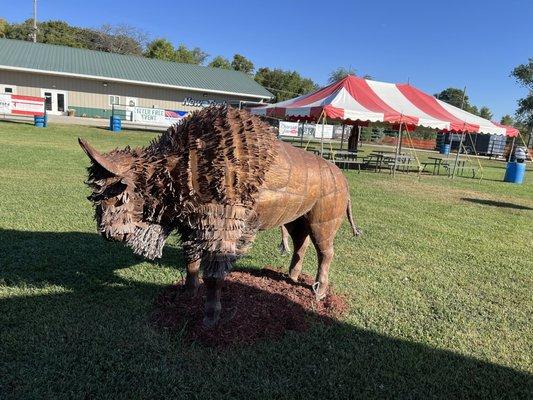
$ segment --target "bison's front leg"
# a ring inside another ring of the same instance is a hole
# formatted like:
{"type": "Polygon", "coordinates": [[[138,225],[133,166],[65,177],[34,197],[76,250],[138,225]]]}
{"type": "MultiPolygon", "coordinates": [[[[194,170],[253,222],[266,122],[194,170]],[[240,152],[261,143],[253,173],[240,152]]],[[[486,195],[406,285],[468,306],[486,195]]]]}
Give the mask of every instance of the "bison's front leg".
{"type": "Polygon", "coordinates": [[[210,277],[204,277],[204,283],[206,291],[206,299],[203,323],[204,327],[209,328],[216,326],[219,320],[221,311],[221,290],[224,278],[210,277]]]}
{"type": "Polygon", "coordinates": [[[187,269],[185,283],[185,290],[191,297],[195,297],[197,295],[199,286],[199,277],[200,263],[201,259],[199,258],[196,260],[189,260],[187,263],[187,269]]]}

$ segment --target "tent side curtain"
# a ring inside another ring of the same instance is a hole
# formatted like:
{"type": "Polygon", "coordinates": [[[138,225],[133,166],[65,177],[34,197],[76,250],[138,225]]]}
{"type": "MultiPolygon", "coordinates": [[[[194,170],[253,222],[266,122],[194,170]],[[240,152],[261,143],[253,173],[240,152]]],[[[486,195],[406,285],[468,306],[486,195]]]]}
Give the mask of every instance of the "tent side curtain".
{"type": "Polygon", "coordinates": [[[397,84],[374,81],[352,76],[348,76],[339,81],[312,93],[279,103],[251,109],[252,113],[281,119],[317,121],[322,115],[330,119],[349,123],[362,122],[387,122],[393,124],[403,124],[414,127],[421,126],[435,129],[445,132],[467,132],[514,136],[518,136],[518,131],[515,127],[506,126],[487,120],[439,100],[408,84],[397,84]]]}

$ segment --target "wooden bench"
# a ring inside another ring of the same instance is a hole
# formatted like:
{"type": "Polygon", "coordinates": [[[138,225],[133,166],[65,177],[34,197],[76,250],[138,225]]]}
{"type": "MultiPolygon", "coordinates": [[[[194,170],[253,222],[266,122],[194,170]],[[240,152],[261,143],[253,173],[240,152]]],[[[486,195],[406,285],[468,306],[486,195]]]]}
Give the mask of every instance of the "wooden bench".
{"type": "Polygon", "coordinates": [[[361,161],[345,159],[336,159],[331,161],[334,163],[342,169],[352,169],[350,166],[354,166],[356,168],[352,168],[358,170],[359,174],[361,170],[361,165],[363,164],[361,161]]]}

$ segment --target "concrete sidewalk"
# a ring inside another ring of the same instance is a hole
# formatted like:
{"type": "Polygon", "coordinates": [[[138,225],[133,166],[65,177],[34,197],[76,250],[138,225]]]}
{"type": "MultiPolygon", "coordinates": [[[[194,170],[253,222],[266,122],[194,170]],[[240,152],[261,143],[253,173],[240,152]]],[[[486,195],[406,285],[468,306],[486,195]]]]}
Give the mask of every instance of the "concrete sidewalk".
{"type": "MultiPolygon", "coordinates": [[[[53,124],[75,125],[99,127],[102,128],[109,128],[109,120],[102,118],[95,118],[81,117],[57,115],[52,115],[48,114],[48,123],[53,124]]],[[[122,121],[122,126],[124,129],[135,130],[163,132],[167,128],[159,126],[142,125],[125,121],[122,121]]],[[[18,116],[1,114],[0,116],[0,120],[23,122],[33,124],[33,117],[18,116]]]]}

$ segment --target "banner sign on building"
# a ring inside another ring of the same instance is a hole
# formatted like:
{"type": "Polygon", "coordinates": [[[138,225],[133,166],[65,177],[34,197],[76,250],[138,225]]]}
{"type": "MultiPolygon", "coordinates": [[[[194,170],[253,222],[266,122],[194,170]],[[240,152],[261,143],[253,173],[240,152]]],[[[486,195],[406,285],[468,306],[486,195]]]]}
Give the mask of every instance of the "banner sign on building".
{"type": "Polygon", "coordinates": [[[184,111],[172,110],[168,110],[152,108],[136,107],[132,107],[127,111],[131,111],[132,115],[132,121],[148,125],[154,125],[169,126],[180,123],[183,118],[188,114],[184,111]]]}
{"type": "Polygon", "coordinates": [[[0,114],[11,114],[11,95],[7,94],[0,94],[0,114]]]}
{"type": "Polygon", "coordinates": [[[0,94],[0,114],[24,115],[29,116],[40,116],[44,115],[44,103],[45,99],[40,97],[5,94],[0,94]]]}
{"type": "Polygon", "coordinates": [[[280,121],[279,124],[279,135],[282,136],[298,137],[298,133],[299,123],[297,122],[292,122],[280,121]]]}
{"type": "Polygon", "coordinates": [[[183,105],[186,106],[199,107],[220,106],[224,106],[226,105],[226,101],[222,100],[206,99],[195,99],[191,97],[186,97],[183,101],[183,105]]]}

